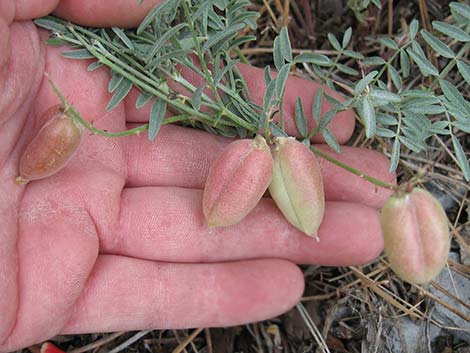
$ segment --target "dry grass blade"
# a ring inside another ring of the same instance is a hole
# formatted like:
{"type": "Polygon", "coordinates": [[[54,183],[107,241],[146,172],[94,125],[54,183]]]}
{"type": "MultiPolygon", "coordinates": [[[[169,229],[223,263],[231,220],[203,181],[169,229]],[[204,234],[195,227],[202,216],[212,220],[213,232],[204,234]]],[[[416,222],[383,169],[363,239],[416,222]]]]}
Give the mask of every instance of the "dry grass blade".
{"type": "Polygon", "coordinates": [[[317,343],[322,352],[326,353],[330,353],[330,351],[321,333],[318,329],[310,316],[304,306],[300,303],[296,305],[296,309],[297,309],[309,330],[312,336],[317,343]]]}
{"type": "Polygon", "coordinates": [[[150,330],[145,330],[139,332],[127,340],[108,352],[109,353],[116,353],[120,352],[128,347],[132,344],[140,339],[152,331],[150,330]]]}
{"type": "Polygon", "coordinates": [[[384,288],[376,283],[370,278],[366,275],[354,267],[350,267],[357,276],[365,282],[369,287],[373,291],[381,297],[390,304],[397,308],[408,315],[415,318],[424,319],[425,315],[421,312],[414,306],[408,303],[400,298],[394,298],[395,295],[389,292],[384,288]]]}
{"type": "Polygon", "coordinates": [[[97,349],[106,344],[112,341],[126,333],[127,332],[117,332],[109,335],[93,342],[91,343],[73,350],[69,351],[69,353],[81,353],[97,349]]]}
{"type": "Polygon", "coordinates": [[[200,328],[196,329],[182,342],[171,352],[174,353],[181,353],[184,349],[185,351],[186,346],[192,342],[194,338],[198,336],[204,329],[205,328],[200,328]]]}

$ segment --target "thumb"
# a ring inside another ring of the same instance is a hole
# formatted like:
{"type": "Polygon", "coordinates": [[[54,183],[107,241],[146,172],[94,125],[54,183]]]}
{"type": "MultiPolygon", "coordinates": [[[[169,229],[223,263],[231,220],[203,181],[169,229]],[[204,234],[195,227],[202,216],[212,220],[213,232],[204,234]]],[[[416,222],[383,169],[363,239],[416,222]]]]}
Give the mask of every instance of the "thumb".
{"type": "Polygon", "coordinates": [[[22,132],[25,120],[28,115],[30,108],[42,78],[45,60],[44,48],[41,44],[37,29],[31,21],[23,21],[28,17],[45,14],[49,11],[56,1],[0,0],[0,167],[4,165],[5,161],[13,150],[22,132]]]}

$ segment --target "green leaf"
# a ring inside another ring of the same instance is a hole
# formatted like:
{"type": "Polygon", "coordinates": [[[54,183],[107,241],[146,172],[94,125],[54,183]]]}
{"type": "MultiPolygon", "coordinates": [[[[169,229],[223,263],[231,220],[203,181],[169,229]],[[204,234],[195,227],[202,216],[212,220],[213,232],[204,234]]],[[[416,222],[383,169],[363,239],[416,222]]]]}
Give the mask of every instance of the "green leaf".
{"type": "Polygon", "coordinates": [[[404,78],[406,78],[409,76],[410,72],[410,62],[409,58],[407,54],[404,50],[401,50],[400,53],[400,64],[402,72],[404,78]]]}
{"type": "Polygon", "coordinates": [[[287,137],[288,135],[287,133],[280,128],[279,127],[278,125],[273,122],[271,122],[270,125],[270,129],[273,136],[278,137],[287,137]]]}
{"type": "Polygon", "coordinates": [[[136,101],[136,107],[137,109],[141,109],[145,104],[151,100],[153,96],[152,95],[145,92],[142,92],[139,96],[136,101]]]}
{"type": "Polygon", "coordinates": [[[304,112],[302,102],[300,97],[297,97],[295,107],[295,120],[296,126],[298,130],[302,137],[304,137],[304,138],[308,136],[308,128],[305,115],[304,112]]]}
{"type": "Polygon", "coordinates": [[[233,37],[242,29],[246,26],[242,22],[241,24],[237,24],[224,30],[218,32],[210,37],[204,44],[201,49],[203,53],[204,52],[217,45],[224,42],[233,37]]]}
{"type": "Polygon", "coordinates": [[[200,109],[201,101],[201,97],[206,86],[205,84],[200,86],[199,86],[194,93],[191,99],[191,103],[194,108],[194,109],[198,110],[200,109]]]}
{"type": "Polygon", "coordinates": [[[415,51],[409,48],[407,51],[408,54],[411,58],[418,66],[420,70],[424,77],[428,77],[429,75],[438,76],[439,76],[439,72],[438,71],[428,59],[423,56],[422,56],[415,51]]]}
{"type": "Polygon", "coordinates": [[[160,56],[156,56],[153,60],[148,63],[147,64],[144,69],[147,69],[152,67],[156,67],[162,63],[163,63],[168,60],[179,58],[187,57],[190,52],[189,50],[175,50],[160,56]]]}
{"type": "Polygon", "coordinates": [[[314,97],[314,99],[312,105],[312,115],[315,121],[319,121],[321,117],[323,99],[323,95],[324,95],[323,89],[319,88],[321,89],[318,89],[314,97]]]}
{"type": "Polygon", "coordinates": [[[427,57],[423,49],[418,41],[414,40],[411,42],[412,50],[413,50],[419,55],[426,58],[427,57]]]}
{"type": "Polygon", "coordinates": [[[392,149],[391,156],[389,171],[391,173],[395,172],[399,162],[400,156],[400,140],[397,138],[395,138],[392,149]]]}
{"type": "Polygon", "coordinates": [[[277,77],[276,78],[275,91],[277,96],[281,99],[284,95],[284,93],[286,85],[290,70],[291,65],[292,64],[288,63],[283,66],[279,72],[277,77]]]}
{"type": "Polygon", "coordinates": [[[302,53],[298,55],[297,55],[294,60],[295,63],[311,63],[320,66],[330,67],[333,66],[333,61],[332,61],[326,56],[321,54],[311,53],[302,53]]]}
{"type": "Polygon", "coordinates": [[[388,126],[390,125],[395,126],[393,125],[398,125],[398,123],[397,119],[393,116],[386,114],[382,113],[378,113],[376,117],[377,119],[377,123],[388,126]]]}
{"type": "Polygon", "coordinates": [[[60,46],[67,45],[70,43],[65,40],[57,37],[49,37],[45,42],[45,44],[52,46],[60,46]]]}
{"type": "MultiPolygon", "coordinates": [[[[425,115],[421,113],[417,113],[406,111],[405,118],[403,121],[406,127],[412,130],[410,134],[405,133],[408,137],[415,136],[417,142],[422,140],[422,136],[426,130],[430,127],[431,124],[429,119],[425,115]]],[[[402,130],[405,131],[405,128],[402,130]]]]}
{"type": "Polygon", "coordinates": [[[328,33],[327,37],[333,48],[339,52],[341,52],[342,48],[339,42],[335,36],[331,33],[328,33]]]}
{"type": "Polygon", "coordinates": [[[433,21],[432,24],[433,28],[442,33],[450,37],[451,38],[461,42],[469,42],[470,40],[470,35],[466,32],[458,27],[444,22],[437,21],[433,21]]]}
{"type": "Polygon", "coordinates": [[[459,91],[453,84],[448,81],[444,80],[440,80],[439,82],[442,90],[446,98],[451,102],[460,106],[460,107],[463,111],[468,110],[470,110],[470,106],[469,104],[462,95],[459,91]]]}
{"type": "Polygon", "coordinates": [[[440,101],[433,94],[425,90],[419,89],[410,89],[402,92],[399,94],[403,97],[421,98],[425,98],[434,100],[434,103],[438,103],[440,101]]]}
{"type": "Polygon", "coordinates": [[[418,153],[422,150],[422,146],[414,141],[413,139],[403,136],[399,136],[399,141],[403,144],[409,149],[414,152],[418,153]]]}
{"type": "Polygon", "coordinates": [[[91,72],[92,71],[96,70],[102,67],[103,66],[105,65],[98,61],[96,61],[92,63],[87,67],[87,71],[91,72]]]}
{"type": "Polygon", "coordinates": [[[470,135],[470,119],[467,120],[457,121],[452,122],[452,125],[458,129],[466,133],[469,133],[470,135]]]}
{"type": "Polygon", "coordinates": [[[264,77],[265,85],[268,86],[272,79],[271,74],[271,70],[269,65],[265,67],[264,72],[264,77]]]}
{"type": "Polygon", "coordinates": [[[235,48],[239,47],[243,44],[254,41],[257,39],[256,36],[243,36],[238,38],[237,38],[230,42],[230,45],[229,50],[235,48]]]}
{"type": "MultiPolygon", "coordinates": [[[[166,41],[168,41],[171,37],[175,36],[178,31],[187,26],[187,24],[185,23],[181,23],[171,28],[155,41],[148,51],[146,55],[146,61],[148,61],[152,59],[161,49],[164,45],[166,41]]],[[[187,49],[191,49],[189,48],[184,48],[187,49]]]]}
{"type": "Polygon", "coordinates": [[[140,36],[148,26],[154,21],[157,16],[161,16],[169,11],[175,15],[177,11],[176,11],[180,4],[180,0],[168,0],[158,4],[151,10],[140,24],[136,32],[140,36]]]}
{"type": "Polygon", "coordinates": [[[58,20],[51,16],[41,18],[37,19],[36,18],[33,22],[38,26],[44,28],[53,32],[57,32],[60,33],[68,32],[67,28],[63,24],[58,22],[58,20]]]}
{"type": "Polygon", "coordinates": [[[334,110],[330,110],[323,115],[320,120],[317,128],[318,132],[323,132],[326,128],[331,122],[334,117],[335,117],[337,112],[333,109],[334,110]]]}
{"type": "Polygon", "coordinates": [[[358,52],[350,50],[344,50],[343,53],[345,56],[353,58],[358,60],[362,60],[366,57],[364,55],[358,52]]]}
{"type": "Polygon", "coordinates": [[[339,70],[344,73],[348,75],[356,76],[359,75],[359,72],[356,70],[345,65],[341,64],[338,63],[336,66],[338,70],[339,70]]]}
{"type": "Polygon", "coordinates": [[[223,66],[223,69],[219,71],[217,75],[214,75],[214,82],[217,86],[219,83],[225,75],[233,69],[240,61],[241,60],[234,60],[228,59],[227,63],[223,66]]]}
{"type": "Polygon", "coordinates": [[[427,31],[423,29],[422,31],[421,29],[421,34],[430,47],[434,49],[435,52],[444,57],[451,59],[455,57],[455,53],[443,42],[437,38],[427,31]]]}
{"type": "Polygon", "coordinates": [[[468,84],[470,84],[470,65],[461,60],[458,60],[457,62],[457,66],[458,70],[464,79],[467,83],[468,84]]]}
{"type": "Polygon", "coordinates": [[[278,36],[274,38],[273,47],[273,59],[276,70],[280,70],[285,63],[285,61],[282,54],[281,49],[279,36],[278,36]]]}
{"type": "Polygon", "coordinates": [[[453,2],[449,5],[451,9],[460,15],[468,19],[470,19],[470,6],[467,4],[455,2],[453,2]]]}
{"type": "Polygon", "coordinates": [[[379,136],[386,138],[392,138],[396,136],[396,133],[393,131],[389,129],[378,127],[376,129],[376,134],[379,136]]]}
{"type": "Polygon", "coordinates": [[[370,138],[374,136],[376,129],[376,114],[375,109],[369,96],[363,96],[358,107],[358,112],[362,119],[365,127],[366,137],[370,138]]]}
{"type": "Polygon", "coordinates": [[[400,95],[388,91],[382,90],[373,90],[370,95],[373,100],[377,102],[381,102],[382,104],[380,105],[384,105],[390,103],[400,103],[401,99],[400,95]]]}
{"type": "Polygon", "coordinates": [[[106,111],[110,111],[122,101],[127,95],[130,91],[133,85],[133,83],[129,80],[125,78],[122,78],[114,91],[113,95],[107,106],[106,111]]]}
{"type": "Polygon", "coordinates": [[[95,59],[95,56],[90,53],[89,53],[87,49],[76,49],[74,50],[73,50],[61,52],[61,54],[63,57],[75,59],[95,59]]]}
{"type": "Polygon", "coordinates": [[[447,109],[449,114],[458,120],[465,120],[469,119],[470,121],[470,111],[465,109],[462,109],[459,104],[456,104],[452,102],[446,101],[444,101],[444,105],[445,105],[447,109]]]}
{"type": "Polygon", "coordinates": [[[282,56],[287,62],[291,62],[292,60],[292,52],[291,45],[288,33],[287,27],[283,27],[280,32],[279,36],[280,40],[280,49],[282,56]]]}
{"type": "Polygon", "coordinates": [[[391,79],[395,87],[399,90],[402,88],[402,80],[400,76],[394,67],[390,65],[388,69],[391,79]]]}
{"type": "Polygon", "coordinates": [[[275,92],[276,80],[272,80],[268,85],[266,89],[263,101],[263,110],[266,111],[267,111],[270,105],[275,92]]]}
{"type": "Polygon", "coordinates": [[[132,42],[127,36],[123,30],[117,27],[112,27],[112,31],[117,35],[128,49],[133,50],[134,50],[134,47],[132,42]]]}
{"type": "Polygon", "coordinates": [[[326,93],[325,96],[325,98],[335,109],[340,110],[343,108],[343,103],[341,102],[337,99],[330,95],[326,93]]]}
{"type": "Polygon", "coordinates": [[[152,106],[149,118],[149,124],[148,137],[150,141],[153,141],[158,133],[162,125],[167,108],[167,102],[160,98],[156,98],[152,106]]]}
{"type": "Polygon", "coordinates": [[[377,75],[378,73],[378,71],[371,71],[371,72],[361,79],[356,85],[355,90],[354,88],[354,93],[356,96],[362,93],[367,86],[372,82],[377,75]]]}
{"type": "Polygon", "coordinates": [[[392,39],[388,37],[384,37],[379,39],[379,42],[386,47],[394,50],[398,50],[399,49],[395,41],[392,39]]]}
{"type": "Polygon", "coordinates": [[[112,92],[118,87],[120,83],[123,79],[123,76],[114,72],[115,71],[111,71],[111,78],[109,82],[108,83],[108,92],[112,92]]]}
{"type": "Polygon", "coordinates": [[[452,142],[454,150],[458,163],[458,164],[462,171],[466,180],[466,181],[470,181],[470,168],[469,161],[466,156],[462,146],[459,141],[455,136],[456,135],[452,135],[452,142]]]}
{"type": "Polygon", "coordinates": [[[413,40],[416,36],[418,32],[419,28],[419,21],[415,19],[414,18],[410,24],[409,29],[410,38],[413,40]]]}
{"type": "Polygon", "coordinates": [[[322,135],[326,143],[337,153],[341,153],[341,148],[339,144],[331,131],[327,128],[322,132],[322,135]]]}
{"type": "Polygon", "coordinates": [[[367,57],[363,59],[363,63],[368,66],[376,66],[383,65],[387,62],[382,58],[377,56],[370,56],[372,57],[367,57]]]}
{"type": "Polygon", "coordinates": [[[348,27],[343,36],[342,43],[342,48],[345,49],[349,44],[351,40],[352,34],[352,28],[350,27],[348,27]]]}
{"type": "Polygon", "coordinates": [[[413,104],[415,105],[411,105],[408,107],[404,108],[404,110],[414,113],[416,113],[428,115],[436,115],[441,114],[445,112],[445,108],[441,105],[429,105],[427,104],[421,105],[413,104]]]}
{"type": "Polygon", "coordinates": [[[444,135],[448,135],[450,134],[449,127],[448,129],[449,122],[447,121],[439,121],[435,123],[434,123],[427,129],[429,133],[429,137],[430,136],[437,134],[444,135]]]}

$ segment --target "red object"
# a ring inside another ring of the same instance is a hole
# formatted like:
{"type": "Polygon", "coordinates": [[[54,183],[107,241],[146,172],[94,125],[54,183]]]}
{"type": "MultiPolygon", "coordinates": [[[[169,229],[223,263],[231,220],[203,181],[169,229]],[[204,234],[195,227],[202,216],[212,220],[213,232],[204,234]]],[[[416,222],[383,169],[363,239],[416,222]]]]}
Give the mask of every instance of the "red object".
{"type": "Polygon", "coordinates": [[[49,342],[47,342],[41,345],[40,353],[66,353],[53,344],[49,342]]]}

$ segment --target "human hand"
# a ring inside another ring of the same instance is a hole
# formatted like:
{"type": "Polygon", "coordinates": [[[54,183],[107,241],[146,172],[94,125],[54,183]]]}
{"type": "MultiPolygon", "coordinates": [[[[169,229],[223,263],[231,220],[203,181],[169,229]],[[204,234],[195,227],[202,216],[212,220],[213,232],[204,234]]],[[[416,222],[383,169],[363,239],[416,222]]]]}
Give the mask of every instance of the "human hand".
{"type": "MultiPolygon", "coordinates": [[[[82,24],[98,26],[136,26],[156,1],[145,1],[140,8],[135,0],[122,1],[119,6],[102,1],[15,1],[0,1],[0,174],[3,182],[0,187],[0,310],[0,351],[11,351],[61,334],[156,328],[227,326],[265,319],[283,313],[298,302],[303,290],[303,276],[294,263],[316,264],[337,266],[367,263],[383,250],[378,210],[389,194],[321,159],[327,202],[325,217],[319,232],[320,242],[303,235],[288,224],[269,198],[264,198],[256,209],[239,225],[221,229],[206,229],[201,209],[201,195],[208,168],[229,140],[199,131],[176,126],[164,126],[153,144],[144,135],[113,139],[86,133],[79,150],[64,170],[49,178],[22,186],[15,185],[19,158],[26,144],[36,133],[41,113],[58,102],[43,75],[47,71],[64,94],[85,118],[93,119],[96,127],[118,132],[147,118],[149,111],[135,109],[136,91],[111,112],[106,114],[108,73],[104,68],[88,74],[85,62],[65,59],[60,56],[61,48],[43,46],[42,41],[47,34],[36,29],[29,19],[46,15],[54,10],[57,15],[82,24]]],[[[344,152],[338,158],[380,179],[391,181],[395,178],[387,172],[388,162],[380,154],[367,150],[344,147],[344,152]]],[[[295,97],[301,96],[306,105],[310,105],[318,85],[292,77],[288,82],[285,106],[289,132],[296,134],[292,119],[295,97]]],[[[331,127],[340,142],[345,143],[352,134],[354,117],[351,111],[336,117],[331,127]]],[[[242,65],[252,96],[259,101],[264,89],[262,70],[242,65]]]]}

